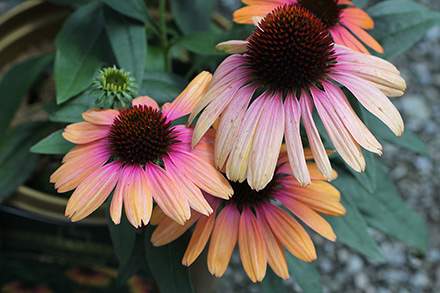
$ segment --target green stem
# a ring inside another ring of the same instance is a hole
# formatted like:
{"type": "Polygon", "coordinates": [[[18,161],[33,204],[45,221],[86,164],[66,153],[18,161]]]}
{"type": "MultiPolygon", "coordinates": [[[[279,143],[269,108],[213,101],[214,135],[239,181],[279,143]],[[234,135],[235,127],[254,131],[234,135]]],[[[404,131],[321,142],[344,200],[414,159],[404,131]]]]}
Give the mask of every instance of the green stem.
{"type": "Polygon", "coordinates": [[[165,14],[165,10],[166,0],[160,0],[159,3],[159,22],[160,36],[162,49],[164,50],[165,54],[164,53],[165,63],[165,67],[166,71],[170,71],[169,64],[168,44],[166,28],[165,14]]]}

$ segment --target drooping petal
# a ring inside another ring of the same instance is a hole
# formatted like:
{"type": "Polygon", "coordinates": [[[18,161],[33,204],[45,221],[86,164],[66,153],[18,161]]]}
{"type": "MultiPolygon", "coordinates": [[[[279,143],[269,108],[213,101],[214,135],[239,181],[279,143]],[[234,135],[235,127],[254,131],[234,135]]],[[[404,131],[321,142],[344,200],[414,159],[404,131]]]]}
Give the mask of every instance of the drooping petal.
{"type": "Polygon", "coordinates": [[[304,150],[300,133],[300,125],[301,111],[299,103],[296,96],[292,95],[287,95],[285,102],[284,108],[285,112],[285,138],[288,156],[293,175],[302,185],[309,185],[311,181],[310,180],[310,175],[306,165],[304,150]]]}
{"type": "MultiPolygon", "coordinates": [[[[200,116],[195,127],[193,137],[192,144],[193,148],[201,138],[211,126],[224,110],[240,88],[245,85],[245,84],[249,78],[246,73],[246,75],[237,74],[236,79],[229,84],[228,88],[222,92],[214,99],[211,102],[205,109],[200,116]]],[[[238,68],[234,73],[239,72],[238,68]]]]}
{"type": "Polygon", "coordinates": [[[50,182],[55,183],[55,187],[58,192],[65,192],[75,188],[86,178],[92,173],[101,167],[110,157],[110,155],[104,140],[100,140],[89,144],[75,146],[71,151],[76,154],[71,156],[70,152],[65,156],[69,159],[53,173],[50,178],[50,182]]]}
{"type": "Polygon", "coordinates": [[[322,121],[333,144],[338,152],[351,168],[358,172],[361,172],[365,170],[365,159],[359,146],[332,108],[330,103],[326,100],[325,93],[316,88],[312,88],[311,90],[318,113],[322,121]]]}
{"type": "Polygon", "coordinates": [[[366,12],[361,9],[355,7],[351,7],[342,10],[340,15],[341,23],[345,24],[349,23],[353,25],[356,25],[364,29],[373,29],[374,27],[374,23],[372,19],[366,12]]]}
{"type": "Polygon", "coordinates": [[[112,109],[104,109],[92,108],[82,114],[82,116],[86,121],[94,124],[103,125],[111,125],[113,122],[114,118],[118,116],[119,114],[120,113],[116,110],[112,109]]]}
{"type": "Polygon", "coordinates": [[[70,198],[67,204],[65,215],[69,217],[73,221],[77,221],[86,217],[99,207],[105,200],[116,185],[122,165],[119,161],[115,161],[101,167],[91,174],[79,185],[70,198]]]}
{"type": "Polygon", "coordinates": [[[336,26],[329,28],[329,31],[334,40],[336,44],[340,44],[349,48],[356,51],[366,54],[370,54],[367,48],[354,36],[345,28],[344,27],[339,25],[340,26],[336,26]]]}
{"type": "Polygon", "coordinates": [[[320,171],[328,180],[334,180],[333,172],[326,150],[324,146],[320,137],[319,132],[314,122],[312,113],[313,109],[313,103],[311,98],[308,92],[302,91],[300,99],[300,104],[303,124],[306,131],[309,142],[313,155],[315,161],[320,171]]]}
{"type": "Polygon", "coordinates": [[[184,233],[201,217],[201,214],[197,212],[193,212],[191,218],[186,222],[183,225],[178,223],[171,218],[167,217],[159,224],[153,233],[151,237],[151,241],[154,246],[161,246],[169,243],[180,237],[184,233]]]}
{"type": "Polygon", "coordinates": [[[289,274],[283,246],[273,233],[266,220],[260,208],[256,208],[257,218],[258,225],[261,229],[264,236],[264,240],[266,245],[267,256],[267,260],[269,265],[275,273],[280,277],[284,279],[289,279],[289,274]]]}
{"type": "Polygon", "coordinates": [[[143,105],[148,106],[155,110],[159,110],[159,107],[156,101],[148,96],[141,96],[132,100],[132,105],[135,106],[139,106],[143,105]]]}
{"type": "Polygon", "coordinates": [[[154,199],[166,215],[178,223],[182,225],[190,218],[190,210],[188,200],[185,195],[181,192],[179,184],[171,174],[160,167],[152,163],[146,163],[145,170],[151,184],[151,191],[154,199]]]}
{"type": "Polygon", "coordinates": [[[324,237],[332,241],[336,241],[336,236],[333,231],[329,223],[321,216],[316,212],[300,202],[294,199],[284,196],[277,195],[279,196],[275,197],[282,202],[285,206],[301,220],[311,228],[324,237]]]}
{"type": "Polygon", "coordinates": [[[150,224],[153,225],[158,225],[167,217],[163,212],[158,205],[155,205],[153,209],[152,215],[150,220],[150,224]]]}
{"type": "Polygon", "coordinates": [[[120,176],[125,175],[126,177],[121,186],[121,191],[123,194],[123,199],[125,208],[125,212],[130,222],[134,227],[138,228],[149,223],[151,216],[153,203],[151,190],[149,180],[145,171],[140,165],[125,165],[124,168],[128,170],[120,176]]]}
{"type": "Polygon", "coordinates": [[[272,204],[268,203],[263,206],[264,216],[276,236],[280,241],[290,252],[303,261],[310,262],[316,259],[316,252],[312,241],[305,230],[295,219],[282,209],[272,204]]]}
{"type": "Polygon", "coordinates": [[[253,24],[252,19],[255,16],[263,17],[265,16],[274,9],[278,5],[284,3],[272,3],[274,4],[267,3],[270,1],[266,1],[259,5],[246,6],[236,10],[233,14],[233,21],[237,22],[238,23],[242,23],[253,24]]]}
{"type": "Polygon", "coordinates": [[[172,121],[178,118],[186,115],[190,113],[201,98],[206,92],[210,83],[212,76],[209,72],[203,71],[196,76],[185,89],[173,102],[165,104],[162,108],[162,113],[167,117],[168,121],[172,121]]]}
{"type": "Polygon", "coordinates": [[[383,122],[398,136],[402,135],[404,128],[404,124],[399,112],[387,97],[378,89],[362,79],[356,76],[334,72],[328,75],[336,81],[340,83],[350,90],[364,107],[383,122]]]}
{"type": "Polygon", "coordinates": [[[107,136],[109,129],[109,125],[99,125],[93,124],[89,122],[79,122],[77,123],[71,124],[66,127],[62,135],[65,139],[73,143],[78,144],[84,144],[92,142],[107,136]]]}
{"type": "Polygon", "coordinates": [[[212,209],[206,200],[203,196],[201,190],[185,177],[181,170],[174,165],[172,161],[168,158],[163,158],[165,165],[167,171],[173,174],[173,175],[179,183],[181,191],[184,193],[190,204],[191,208],[207,216],[212,213],[212,209]]]}
{"type": "Polygon", "coordinates": [[[240,89],[221,115],[215,139],[215,161],[217,168],[221,169],[223,167],[236,139],[240,132],[243,119],[245,115],[250,101],[257,87],[250,85],[246,85],[240,89]]]}
{"type": "Polygon", "coordinates": [[[327,104],[333,107],[349,132],[360,145],[369,151],[382,155],[382,146],[364,124],[356,114],[349,103],[341,89],[336,85],[332,83],[327,81],[323,81],[322,84],[327,95],[328,99],[327,104]]]}
{"type": "Polygon", "coordinates": [[[186,266],[190,266],[198,257],[205,247],[209,239],[215,222],[216,214],[214,213],[209,216],[210,217],[202,216],[200,217],[196,225],[190,241],[184,255],[182,260],[182,264],[186,266]]]}
{"type": "Polygon", "coordinates": [[[266,273],[267,259],[266,247],[264,242],[264,238],[262,232],[254,215],[247,206],[244,206],[240,219],[238,236],[238,240],[241,259],[244,268],[248,276],[253,282],[262,281],[266,273]]]}
{"type": "Polygon", "coordinates": [[[208,253],[208,268],[211,274],[220,277],[223,275],[227,267],[236,243],[238,238],[238,233],[240,218],[240,214],[234,204],[228,205],[221,211],[216,220],[211,237],[208,253]]]}
{"type": "Polygon", "coordinates": [[[277,160],[279,155],[284,133],[285,122],[282,98],[281,94],[276,94],[268,101],[261,115],[260,120],[256,126],[255,133],[252,143],[251,152],[249,158],[249,164],[247,173],[248,177],[247,181],[252,188],[258,191],[264,188],[272,179],[277,164],[277,160]]]}
{"type": "Polygon", "coordinates": [[[256,128],[266,104],[270,97],[270,95],[265,92],[253,102],[247,111],[243,123],[242,128],[235,142],[226,165],[226,174],[231,181],[237,181],[242,182],[246,178],[248,167],[249,156],[253,138],[254,137],[256,128]]]}
{"type": "Polygon", "coordinates": [[[202,160],[190,153],[185,153],[169,152],[169,156],[176,167],[181,170],[181,171],[188,180],[203,190],[212,195],[220,198],[227,199],[233,194],[233,190],[228,182],[220,172],[207,162],[202,160]]]}
{"type": "Polygon", "coordinates": [[[365,44],[374,50],[380,53],[383,53],[384,51],[381,45],[369,34],[362,28],[356,25],[352,25],[354,24],[347,22],[343,24],[357,37],[365,44]]]}

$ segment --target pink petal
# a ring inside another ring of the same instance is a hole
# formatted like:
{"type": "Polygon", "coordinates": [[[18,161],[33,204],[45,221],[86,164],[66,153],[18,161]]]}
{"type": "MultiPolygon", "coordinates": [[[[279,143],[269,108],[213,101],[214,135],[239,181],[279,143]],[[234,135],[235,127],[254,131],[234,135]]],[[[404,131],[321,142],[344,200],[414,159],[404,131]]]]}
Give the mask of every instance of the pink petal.
{"type": "Polygon", "coordinates": [[[115,161],[103,166],[88,176],[78,187],[72,195],[69,200],[66,208],[65,215],[69,217],[73,221],[77,221],[86,217],[100,206],[105,200],[116,185],[122,165],[119,161],[115,161]]]}
{"type": "Polygon", "coordinates": [[[80,144],[84,144],[92,142],[107,136],[109,129],[109,125],[98,125],[87,122],[80,122],[72,124],[67,126],[62,134],[65,139],[73,143],[80,144]]]}
{"type": "Polygon", "coordinates": [[[132,105],[135,106],[139,106],[143,105],[148,106],[155,110],[159,110],[159,107],[156,101],[148,96],[141,96],[132,100],[132,105]]]}
{"type": "Polygon", "coordinates": [[[272,180],[279,156],[284,133],[285,120],[284,117],[284,109],[281,94],[275,94],[267,103],[256,127],[250,157],[249,155],[248,177],[247,181],[252,188],[258,191],[262,189],[272,180]]]}
{"type": "Polygon", "coordinates": [[[101,109],[93,108],[89,110],[82,114],[82,116],[86,121],[94,124],[103,125],[111,125],[113,122],[114,118],[116,118],[119,114],[120,113],[116,110],[112,109],[101,109]]]}
{"type": "Polygon", "coordinates": [[[285,120],[285,138],[288,156],[293,175],[302,185],[308,185],[311,183],[310,179],[310,175],[307,167],[300,132],[300,125],[301,111],[300,107],[299,102],[294,94],[288,94],[286,98],[284,107],[286,119],[285,120]]]}

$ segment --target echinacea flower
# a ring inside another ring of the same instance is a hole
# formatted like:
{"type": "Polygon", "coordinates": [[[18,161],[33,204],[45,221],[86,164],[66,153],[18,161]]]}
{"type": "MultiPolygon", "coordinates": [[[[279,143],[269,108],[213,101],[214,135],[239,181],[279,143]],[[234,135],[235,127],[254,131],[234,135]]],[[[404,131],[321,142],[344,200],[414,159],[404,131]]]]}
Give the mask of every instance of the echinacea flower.
{"type": "Polygon", "coordinates": [[[363,123],[354,111],[338,83],[346,87],[366,109],[383,121],[397,136],[403,133],[403,121],[398,111],[386,96],[401,96],[407,85],[393,64],[377,57],[357,52],[343,46],[334,44],[325,27],[315,15],[298,5],[285,5],[275,9],[261,21],[247,41],[234,41],[218,44],[219,48],[234,52],[245,52],[227,57],[219,66],[214,74],[209,88],[195,107],[189,118],[189,123],[203,110],[195,127],[192,145],[196,145],[213,123],[219,118],[215,147],[215,163],[219,170],[225,167],[227,177],[231,180],[241,182],[246,179],[251,187],[257,190],[264,188],[272,179],[283,137],[286,143],[290,163],[294,176],[304,185],[310,184],[310,177],[304,157],[301,136],[301,121],[318,168],[329,181],[334,178],[329,160],[312,116],[314,105],[336,150],[355,171],[362,172],[365,168],[365,161],[360,146],[374,153],[381,154],[381,145],[363,123]]]}
{"type": "Polygon", "coordinates": [[[346,46],[352,49],[364,53],[371,54],[358,39],[375,51],[383,54],[383,49],[379,43],[370,35],[365,30],[374,29],[374,22],[368,14],[354,5],[350,0],[241,0],[248,5],[234,12],[234,21],[240,23],[247,23],[251,24],[264,17],[278,6],[282,6],[286,4],[298,4],[307,9],[318,17],[323,23],[333,38],[335,43],[346,46]]]}
{"type": "Polygon", "coordinates": [[[128,220],[133,226],[138,227],[148,224],[151,214],[154,200],[169,217],[182,224],[190,217],[190,207],[203,214],[208,215],[213,211],[202,195],[201,189],[221,198],[229,198],[232,194],[232,189],[221,173],[217,171],[208,159],[212,158],[213,146],[213,133],[207,135],[198,147],[192,149],[190,145],[193,129],[182,125],[171,126],[174,120],[190,113],[198,99],[206,90],[212,75],[202,71],[172,103],[166,103],[160,111],[156,102],[147,96],[139,97],[132,101],[132,107],[119,111],[111,109],[91,109],[83,114],[84,121],[67,126],[63,134],[64,138],[77,145],[63,157],[63,165],[52,174],[51,178],[59,192],[65,192],[76,188],[68,202],[65,214],[73,221],[81,220],[100,206],[114,189],[110,212],[111,218],[117,225],[120,221],[123,203],[128,220]]]}
{"type": "MultiPolygon", "coordinates": [[[[215,211],[209,217],[193,212],[191,219],[184,225],[179,225],[170,219],[161,215],[160,209],[155,210],[152,224],[159,224],[153,233],[151,239],[153,245],[160,246],[169,243],[177,238],[196,223],[194,231],[183,258],[182,264],[189,266],[196,260],[210,239],[207,262],[209,271],[214,275],[218,277],[222,276],[227,268],[228,264],[237,241],[243,266],[250,279],[254,282],[262,280],[265,275],[267,262],[277,275],[284,279],[290,278],[285,257],[284,247],[295,256],[304,261],[309,262],[317,258],[313,242],[307,232],[292,215],[292,213],[303,222],[318,233],[331,241],[335,241],[336,237],[330,225],[320,214],[335,216],[341,216],[345,214],[345,209],[340,203],[340,194],[338,190],[324,180],[314,163],[308,162],[312,179],[311,184],[307,187],[301,186],[293,176],[283,151],[278,163],[276,174],[267,186],[258,192],[254,190],[246,183],[231,182],[234,192],[233,197],[228,201],[215,198],[210,195],[205,195],[215,211]],[[281,203],[287,210],[282,208],[281,203]]],[[[311,151],[307,150],[305,155],[308,160],[312,158],[311,151]]]]}

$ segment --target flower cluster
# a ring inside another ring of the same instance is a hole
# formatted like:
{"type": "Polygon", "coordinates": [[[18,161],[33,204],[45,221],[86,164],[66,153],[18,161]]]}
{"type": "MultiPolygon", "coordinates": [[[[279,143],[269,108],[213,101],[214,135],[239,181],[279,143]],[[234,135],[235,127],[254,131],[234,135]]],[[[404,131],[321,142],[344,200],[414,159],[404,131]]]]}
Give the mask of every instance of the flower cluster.
{"type": "MultiPolygon", "coordinates": [[[[371,55],[363,44],[378,52],[384,49],[364,30],[374,28],[372,19],[348,0],[242,0],[247,5],[234,13],[235,22],[255,24],[254,32],[245,40],[234,40],[219,44],[216,48],[232,54],[221,63],[213,74],[201,72],[175,100],[161,107],[148,96],[137,97],[120,109],[90,109],[82,115],[85,121],[66,126],[63,137],[77,145],[64,157],[62,166],[50,177],[58,191],[63,192],[75,189],[67,205],[66,215],[74,221],[82,220],[96,209],[112,194],[110,213],[113,223],[120,223],[123,205],[128,219],[134,227],[140,228],[150,223],[158,225],[150,240],[156,246],[167,244],[179,237],[195,223],[195,229],[183,259],[183,265],[191,265],[209,242],[208,267],[212,275],[223,276],[237,241],[244,270],[253,282],[262,281],[268,264],[277,275],[285,279],[289,277],[284,248],[301,260],[309,262],[316,259],[316,251],[310,237],[297,218],[325,238],[335,242],[336,236],[329,224],[321,215],[344,216],[345,210],[341,204],[339,191],[328,182],[338,177],[332,167],[325,147],[313,113],[315,108],[336,151],[349,166],[360,173],[367,167],[361,148],[380,155],[383,147],[357,115],[341,87],[345,87],[367,110],[379,118],[397,135],[402,135],[404,126],[401,116],[388,98],[403,95],[406,85],[399,72],[391,63],[371,55]],[[189,114],[188,125],[178,125],[175,120],[189,114]],[[199,116],[195,126],[190,125],[199,116]]],[[[113,89],[104,82],[103,87],[125,97],[122,86],[113,89]]]]}

